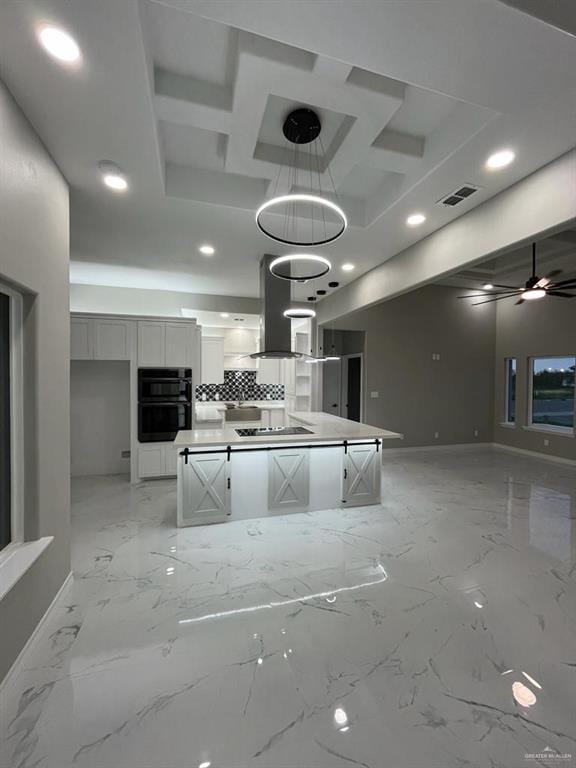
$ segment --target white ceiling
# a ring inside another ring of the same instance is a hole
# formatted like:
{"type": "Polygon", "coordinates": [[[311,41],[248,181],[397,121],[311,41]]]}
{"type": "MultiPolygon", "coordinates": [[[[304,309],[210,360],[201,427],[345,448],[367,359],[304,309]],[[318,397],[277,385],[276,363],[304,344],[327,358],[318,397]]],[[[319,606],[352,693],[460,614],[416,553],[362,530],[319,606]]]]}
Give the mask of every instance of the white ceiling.
{"type": "MultiPolygon", "coordinates": [[[[254,297],[258,292],[258,262],[262,254],[284,252],[256,230],[253,211],[265,197],[282,156],[281,115],[293,105],[316,106],[324,119],[332,172],[352,225],[340,240],[322,250],[336,266],[330,278],[345,284],[573,147],[576,137],[576,37],[496,0],[442,0],[419,2],[368,0],[330,4],[301,0],[294,14],[294,4],[254,0],[97,0],[10,0],[0,5],[0,72],[37,129],[71,185],[72,281],[254,297]],[[35,42],[35,27],[45,20],[64,25],[77,39],[83,51],[82,66],[71,71],[50,60],[35,42]],[[101,185],[96,165],[103,159],[115,161],[128,175],[131,189],[124,197],[111,193],[101,185]],[[482,167],[487,154],[503,146],[513,146],[518,160],[506,171],[491,174],[482,167]],[[477,184],[482,190],[456,209],[438,207],[435,201],[465,183],[477,184]],[[422,228],[408,229],[403,220],[416,209],[429,216],[422,228]],[[201,257],[196,248],[207,241],[218,249],[214,258],[201,257]],[[338,266],[352,260],[357,270],[345,275],[338,266]]],[[[297,296],[308,296],[311,286],[303,286],[297,296]]]]}

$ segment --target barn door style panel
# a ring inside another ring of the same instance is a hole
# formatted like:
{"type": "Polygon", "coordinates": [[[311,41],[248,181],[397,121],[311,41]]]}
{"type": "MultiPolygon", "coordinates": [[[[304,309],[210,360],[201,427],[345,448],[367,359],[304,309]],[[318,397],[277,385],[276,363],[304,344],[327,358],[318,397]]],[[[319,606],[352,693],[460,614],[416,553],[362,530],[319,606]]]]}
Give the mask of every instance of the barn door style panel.
{"type": "Polygon", "coordinates": [[[352,506],[362,506],[380,503],[381,491],[381,454],[376,449],[376,445],[358,445],[350,444],[344,456],[343,487],[343,503],[352,506]]]}
{"type": "Polygon", "coordinates": [[[309,449],[296,448],[292,449],[270,451],[269,458],[269,511],[294,511],[307,509],[309,505],[309,449]]]}
{"type": "Polygon", "coordinates": [[[189,456],[187,464],[180,456],[178,470],[178,484],[179,488],[178,507],[178,525],[182,526],[221,522],[225,521],[230,513],[230,495],[229,468],[230,464],[225,456],[219,455],[200,454],[195,456],[189,456]]]}

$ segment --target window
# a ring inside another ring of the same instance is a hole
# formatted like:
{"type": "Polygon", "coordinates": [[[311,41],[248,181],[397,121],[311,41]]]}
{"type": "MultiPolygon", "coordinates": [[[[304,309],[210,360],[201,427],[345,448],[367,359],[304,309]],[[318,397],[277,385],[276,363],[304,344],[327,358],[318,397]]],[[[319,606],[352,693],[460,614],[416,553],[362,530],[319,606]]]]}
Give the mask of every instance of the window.
{"type": "Polygon", "coordinates": [[[548,427],[558,430],[572,431],[574,427],[574,387],[576,363],[576,356],[566,356],[564,357],[532,358],[531,363],[531,403],[530,424],[534,426],[548,427]]]}
{"type": "Polygon", "coordinates": [[[0,292],[0,550],[10,543],[12,539],[12,477],[11,392],[10,382],[11,376],[11,343],[10,300],[8,295],[0,292]]]}
{"type": "Polygon", "coordinates": [[[506,358],[505,362],[506,378],[506,391],[505,414],[505,423],[514,424],[516,420],[516,358],[506,358]]]}

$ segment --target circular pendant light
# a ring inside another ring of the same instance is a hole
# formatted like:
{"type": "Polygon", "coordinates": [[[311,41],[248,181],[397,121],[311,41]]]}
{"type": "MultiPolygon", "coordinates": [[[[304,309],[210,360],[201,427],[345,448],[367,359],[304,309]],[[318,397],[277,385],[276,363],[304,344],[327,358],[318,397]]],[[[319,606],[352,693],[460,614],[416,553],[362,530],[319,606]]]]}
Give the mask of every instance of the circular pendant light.
{"type": "Polygon", "coordinates": [[[307,319],[316,317],[316,312],[314,310],[305,308],[289,308],[283,312],[284,317],[292,319],[307,319]]]}
{"type": "Polygon", "coordinates": [[[296,282],[306,282],[321,277],[329,272],[331,268],[331,264],[329,260],[322,256],[314,254],[289,254],[273,259],[269,266],[270,271],[275,277],[296,282]]]}
{"type": "Polygon", "coordinates": [[[265,201],[256,211],[256,223],[261,232],[272,239],[283,244],[304,247],[324,245],[337,239],[344,233],[348,224],[346,215],[338,203],[331,198],[338,199],[337,193],[321,138],[321,121],[317,114],[309,108],[298,108],[289,113],[284,122],[282,129],[288,145],[285,152],[292,159],[288,165],[281,165],[271,198],[265,201]],[[287,169],[282,179],[283,168],[287,169]],[[286,191],[278,195],[279,189],[286,191]]]}

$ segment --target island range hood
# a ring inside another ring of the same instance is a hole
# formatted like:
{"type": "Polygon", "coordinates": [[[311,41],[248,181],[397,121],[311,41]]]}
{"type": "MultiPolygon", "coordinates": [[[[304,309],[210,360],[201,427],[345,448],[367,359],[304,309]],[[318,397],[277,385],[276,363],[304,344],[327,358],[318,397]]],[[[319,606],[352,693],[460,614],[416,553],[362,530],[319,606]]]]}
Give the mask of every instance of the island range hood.
{"type": "Polygon", "coordinates": [[[283,315],[284,310],[291,306],[291,288],[290,281],[275,277],[270,271],[269,265],[276,256],[265,254],[260,263],[261,322],[260,351],[248,356],[253,359],[297,359],[308,358],[305,354],[291,350],[291,320],[283,315]]]}

